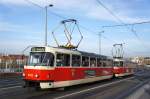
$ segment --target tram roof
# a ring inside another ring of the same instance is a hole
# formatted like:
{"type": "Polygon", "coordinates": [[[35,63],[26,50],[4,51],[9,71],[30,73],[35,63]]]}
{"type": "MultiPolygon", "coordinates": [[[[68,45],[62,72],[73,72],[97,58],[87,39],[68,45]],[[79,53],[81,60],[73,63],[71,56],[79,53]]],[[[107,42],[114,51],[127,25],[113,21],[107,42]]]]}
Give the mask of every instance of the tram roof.
{"type": "Polygon", "coordinates": [[[107,57],[107,56],[97,54],[93,53],[86,52],[82,51],[78,51],[84,56],[97,57],[104,59],[108,58],[107,57]]]}
{"type": "MultiPolygon", "coordinates": [[[[104,55],[100,55],[95,53],[85,52],[86,51],[73,50],[62,48],[55,47],[49,46],[36,46],[37,48],[40,47],[45,47],[47,50],[47,47],[49,51],[57,52],[64,53],[70,53],[80,55],[86,56],[95,57],[103,59],[107,59],[108,57],[104,55]]],[[[34,48],[34,47],[33,46],[33,48],[34,48]]]]}

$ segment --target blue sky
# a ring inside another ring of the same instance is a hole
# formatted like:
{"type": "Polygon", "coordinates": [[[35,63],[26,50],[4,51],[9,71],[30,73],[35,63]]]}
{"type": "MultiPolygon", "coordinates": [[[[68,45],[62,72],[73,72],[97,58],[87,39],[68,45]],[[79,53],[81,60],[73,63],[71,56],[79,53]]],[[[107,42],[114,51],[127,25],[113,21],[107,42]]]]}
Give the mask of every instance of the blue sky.
{"type": "MultiPolygon", "coordinates": [[[[73,18],[77,19],[80,25],[85,27],[89,29],[94,32],[85,31],[81,26],[80,28],[84,36],[83,41],[79,47],[79,50],[81,50],[98,53],[98,32],[105,30],[103,34],[106,38],[102,37],[102,54],[111,56],[111,51],[113,43],[125,43],[124,47],[125,51],[125,56],[150,56],[150,38],[149,40],[150,34],[150,30],[149,28],[150,24],[135,25],[134,28],[139,36],[140,38],[140,42],[130,30],[125,27],[109,28],[102,28],[102,26],[120,24],[117,20],[102,7],[98,4],[96,0],[30,0],[33,2],[43,7],[48,4],[51,4],[55,5],[51,8],[49,8],[48,15],[48,44],[52,46],[56,46],[56,45],[52,37],[51,32],[55,27],[57,27],[61,20],[63,19],[54,15],[50,13],[51,11],[61,16],[68,18],[73,18]]],[[[29,3],[24,0],[0,0],[0,44],[1,48],[0,49],[0,53],[21,53],[21,51],[29,45],[44,45],[44,20],[45,16],[44,13],[44,9],[39,8],[29,3]]],[[[146,21],[150,20],[150,5],[149,7],[150,1],[148,0],[100,0],[120,18],[125,23],[130,23],[146,21]]],[[[61,30],[59,30],[58,37],[59,41],[64,41],[63,30],[61,35],[61,30]]],[[[78,39],[77,33],[74,38],[78,39]]]]}

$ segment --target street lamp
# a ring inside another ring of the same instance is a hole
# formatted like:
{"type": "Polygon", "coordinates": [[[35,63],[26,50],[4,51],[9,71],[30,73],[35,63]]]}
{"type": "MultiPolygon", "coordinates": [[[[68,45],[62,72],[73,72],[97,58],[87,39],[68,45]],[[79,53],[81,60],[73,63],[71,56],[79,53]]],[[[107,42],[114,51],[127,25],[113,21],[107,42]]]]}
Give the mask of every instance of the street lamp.
{"type": "Polygon", "coordinates": [[[47,16],[47,11],[48,7],[53,7],[53,5],[51,4],[46,6],[45,7],[45,46],[47,46],[47,19],[48,21],[47,16]]]}

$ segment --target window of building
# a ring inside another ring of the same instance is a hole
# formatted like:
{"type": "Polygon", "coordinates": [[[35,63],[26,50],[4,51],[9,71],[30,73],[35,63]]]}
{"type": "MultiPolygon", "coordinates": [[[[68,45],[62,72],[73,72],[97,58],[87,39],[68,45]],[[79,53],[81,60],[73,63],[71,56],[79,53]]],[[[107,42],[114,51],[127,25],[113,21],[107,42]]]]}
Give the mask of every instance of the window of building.
{"type": "Polygon", "coordinates": [[[81,61],[81,57],[78,55],[72,55],[72,66],[80,66],[81,61]]]}
{"type": "Polygon", "coordinates": [[[58,53],[56,57],[56,66],[70,66],[70,55],[68,54],[64,54],[58,53]]]}
{"type": "Polygon", "coordinates": [[[82,57],[82,66],[85,67],[89,67],[89,57],[83,56],[82,57]]]}

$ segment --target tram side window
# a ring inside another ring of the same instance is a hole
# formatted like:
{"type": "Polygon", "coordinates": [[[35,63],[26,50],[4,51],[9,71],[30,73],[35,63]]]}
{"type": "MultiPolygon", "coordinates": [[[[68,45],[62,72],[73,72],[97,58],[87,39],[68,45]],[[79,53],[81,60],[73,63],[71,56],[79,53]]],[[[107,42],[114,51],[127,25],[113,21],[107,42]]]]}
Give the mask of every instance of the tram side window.
{"type": "Polygon", "coordinates": [[[90,58],[90,66],[92,67],[96,67],[96,58],[90,58]]]}
{"type": "Polygon", "coordinates": [[[112,61],[110,60],[105,60],[104,65],[103,63],[104,67],[108,66],[112,66],[112,61]]]}
{"type": "Polygon", "coordinates": [[[123,67],[123,61],[120,61],[120,66],[123,67]]]}
{"type": "Polygon", "coordinates": [[[97,58],[97,67],[101,67],[101,59],[99,58],[97,58]]]}
{"type": "Polygon", "coordinates": [[[57,54],[56,61],[56,66],[70,66],[70,55],[68,54],[59,54],[61,53],[57,54]]]}
{"type": "Polygon", "coordinates": [[[72,55],[72,66],[73,66],[75,67],[80,66],[81,59],[79,55],[72,55]]]}
{"type": "Polygon", "coordinates": [[[89,57],[83,56],[82,57],[82,66],[85,67],[89,67],[89,57]]]}
{"type": "Polygon", "coordinates": [[[124,66],[129,66],[129,67],[133,65],[132,63],[128,62],[124,62],[124,66]]]}
{"type": "Polygon", "coordinates": [[[106,67],[107,65],[106,61],[103,61],[103,67],[106,67]]]}
{"type": "Polygon", "coordinates": [[[101,62],[101,67],[106,67],[107,65],[107,60],[106,59],[102,59],[101,62]]]}
{"type": "Polygon", "coordinates": [[[111,66],[112,66],[112,60],[108,60],[108,64],[106,65],[111,66]]]}

